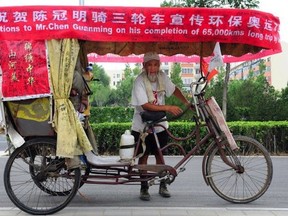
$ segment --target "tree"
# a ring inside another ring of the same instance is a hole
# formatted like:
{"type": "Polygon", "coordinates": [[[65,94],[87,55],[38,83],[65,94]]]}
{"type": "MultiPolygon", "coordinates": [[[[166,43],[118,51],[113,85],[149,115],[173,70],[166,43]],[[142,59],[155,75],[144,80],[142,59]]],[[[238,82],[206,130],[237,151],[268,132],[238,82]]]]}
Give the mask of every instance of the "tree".
{"type": "Polygon", "coordinates": [[[288,86],[287,84],[286,88],[282,89],[280,95],[275,95],[276,100],[274,112],[277,113],[277,117],[276,120],[287,120],[288,112],[288,86]]]}
{"type": "MultiPolygon", "coordinates": [[[[174,63],[172,67],[171,75],[170,76],[171,80],[178,88],[183,90],[183,82],[180,75],[181,73],[181,67],[179,63],[174,63]]],[[[183,105],[183,103],[177,98],[173,95],[171,97],[167,98],[166,103],[169,104],[177,105],[178,106],[184,108],[183,105]]],[[[187,95],[184,90],[183,93],[186,97],[188,100],[189,98],[188,92],[187,95]]]]}
{"type": "Polygon", "coordinates": [[[134,69],[132,70],[129,64],[126,64],[125,66],[124,73],[124,77],[117,86],[117,89],[113,91],[112,90],[111,98],[113,101],[110,100],[109,103],[113,102],[112,104],[120,106],[129,106],[130,102],[132,89],[135,78],[141,71],[140,66],[139,64],[136,64],[134,69]]]}
{"type": "Polygon", "coordinates": [[[179,63],[174,63],[172,67],[172,71],[170,77],[172,81],[175,85],[181,89],[182,89],[183,85],[183,82],[180,75],[181,75],[181,67],[179,63]]]}
{"type": "Polygon", "coordinates": [[[254,103],[252,107],[251,116],[256,120],[262,121],[275,120],[276,115],[275,110],[275,105],[276,103],[275,98],[275,94],[276,92],[273,86],[270,86],[263,72],[261,74],[256,77],[254,77],[254,83],[255,85],[253,94],[254,98],[254,103]],[[256,97],[259,96],[261,97],[256,97]]]}
{"type": "Polygon", "coordinates": [[[259,68],[259,70],[260,74],[264,73],[266,71],[266,67],[265,60],[264,59],[260,59],[259,68]]]}
{"type": "Polygon", "coordinates": [[[91,105],[94,106],[99,106],[97,107],[105,106],[109,100],[109,97],[111,93],[111,91],[110,87],[105,86],[101,83],[99,83],[94,86],[96,87],[93,87],[93,93],[90,97],[91,105]]]}
{"type": "Polygon", "coordinates": [[[245,9],[250,8],[258,8],[260,3],[259,0],[222,0],[222,1],[225,5],[226,1],[230,7],[233,8],[245,9]]]}
{"type": "Polygon", "coordinates": [[[99,82],[102,83],[103,86],[109,86],[110,84],[110,78],[105,71],[103,67],[96,64],[94,65],[93,66],[93,70],[94,78],[99,79],[99,82]]]}
{"type": "Polygon", "coordinates": [[[110,81],[110,78],[106,73],[103,67],[96,64],[94,65],[93,66],[93,74],[94,78],[100,80],[98,81],[93,81],[90,85],[90,87],[93,93],[89,98],[92,106],[102,106],[106,104],[109,98],[110,93],[111,95],[111,90],[109,85],[110,81]]]}
{"type": "Polygon", "coordinates": [[[223,67],[221,67],[218,74],[216,79],[212,79],[209,84],[209,88],[206,88],[206,94],[208,98],[212,96],[214,96],[217,102],[220,103],[218,102],[222,101],[223,93],[223,80],[225,76],[225,71],[223,67]]]}
{"type": "Polygon", "coordinates": [[[269,85],[265,77],[263,72],[256,76],[251,72],[246,80],[234,80],[229,83],[229,91],[228,95],[230,108],[227,117],[228,121],[245,120],[262,121],[275,120],[277,119],[275,110],[276,108],[276,102],[278,93],[275,91],[274,87],[270,86],[269,85]],[[250,93],[253,92],[253,94],[250,93]]]}
{"type": "Polygon", "coordinates": [[[142,64],[138,63],[136,63],[134,68],[133,69],[133,76],[136,77],[142,72],[141,68],[142,66],[142,64]]]}
{"type": "Polygon", "coordinates": [[[221,5],[220,1],[208,0],[173,0],[167,1],[165,0],[162,4],[161,2],[161,7],[220,7],[221,5]]]}
{"type": "MultiPolygon", "coordinates": [[[[249,8],[258,8],[258,6],[260,2],[257,0],[222,0],[221,2],[225,4],[228,3],[228,5],[232,8],[238,8],[242,9],[249,8]]],[[[224,81],[223,92],[222,111],[225,118],[227,117],[227,100],[228,84],[231,70],[231,66],[230,63],[226,63],[226,72],[224,81]]]]}

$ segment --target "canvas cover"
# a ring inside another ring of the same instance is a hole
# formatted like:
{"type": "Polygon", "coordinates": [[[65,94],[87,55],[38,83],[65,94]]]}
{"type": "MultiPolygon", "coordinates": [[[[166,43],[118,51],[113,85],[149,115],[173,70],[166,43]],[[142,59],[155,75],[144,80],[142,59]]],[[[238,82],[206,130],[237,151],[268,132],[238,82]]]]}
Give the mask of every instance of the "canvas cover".
{"type": "Polygon", "coordinates": [[[279,29],[280,23],[279,18],[261,11],[245,9],[185,8],[157,8],[125,7],[49,6],[23,6],[19,7],[0,7],[2,30],[0,34],[0,40],[44,40],[70,38],[76,38],[85,42],[85,48],[86,54],[93,52],[102,55],[110,53],[126,56],[132,54],[138,55],[150,51],[155,51],[160,54],[171,56],[177,54],[183,54],[187,56],[196,55],[204,57],[211,55],[216,42],[220,42],[222,54],[228,58],[234,56],[238,58],[246,54],[251,58],[257,53],[257,58],[281,52],[279,29]]]}

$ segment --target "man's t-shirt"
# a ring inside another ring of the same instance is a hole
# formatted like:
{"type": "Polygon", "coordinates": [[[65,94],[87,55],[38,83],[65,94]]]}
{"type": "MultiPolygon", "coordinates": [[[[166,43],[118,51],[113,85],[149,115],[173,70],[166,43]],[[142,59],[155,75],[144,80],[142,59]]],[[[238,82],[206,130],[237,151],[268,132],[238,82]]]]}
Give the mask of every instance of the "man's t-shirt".
{"type": "MultiPolygon", "coordinates": [[[[132,126],[132,130],[139,132],[143,131],[145,125],[142,121],[140,114],[140,112],[144,111],[142,107],[145,103],[148,103],[148,97],[146,89],[144,82],[144,76],[146,76],[146,72],[141,72],[135,80],[132,91],[132,96],[131,105],[135,107],[134,112],[132,126]]],[[[169,97],[173,94],[175,90],[175,86],[167,75],[163,72],[159,72],[159,76],[162,81],[163,82],[165,87],[165,91],[157,92],[157,82],[151,83],[152,88],[154,96],[154,100],[152,103],[156,105],[165,105],[165,96],[169,97]]],[[[168,123],[166,120],[165,122],[161,122],[161,123],[164,127],[168,128],[168,123]]],[[[156,127],[156,132],[160,132],[164,130],[162,127],[158,127],[157,129],[156,127]]]]}

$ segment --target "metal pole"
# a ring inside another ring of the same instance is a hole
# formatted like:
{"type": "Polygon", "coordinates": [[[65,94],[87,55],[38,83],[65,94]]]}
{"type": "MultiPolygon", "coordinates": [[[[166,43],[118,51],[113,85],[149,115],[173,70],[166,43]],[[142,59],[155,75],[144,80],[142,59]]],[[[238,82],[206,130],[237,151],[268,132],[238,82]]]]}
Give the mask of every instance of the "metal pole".
{"type": "Polygon", "coordinates": [[[80,6],[84,6],[84,0],[79,0],[79,4],[80,6]]]}

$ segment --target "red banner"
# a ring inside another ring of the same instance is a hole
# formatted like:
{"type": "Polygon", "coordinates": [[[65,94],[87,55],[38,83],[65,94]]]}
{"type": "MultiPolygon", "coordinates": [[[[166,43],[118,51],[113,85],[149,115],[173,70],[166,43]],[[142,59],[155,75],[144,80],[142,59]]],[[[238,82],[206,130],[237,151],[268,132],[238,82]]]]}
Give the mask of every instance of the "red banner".
{"type": "Polygon", "coordinates": [[[271,14],[255,10],[196,8],[160,8],[122,7],[103,7],[69,6],[23,6],[19,7],[0,7],[0,40],[38,40],[68,38],[75,38],[94,41],[127,42],[163,42],[168,41],[179,42],[206,42],[213,41],[223,43],[239,43],[252,45],[256,45],[265,49],[281,50],[279,34],[279,19],[271,14]]]}
{"type": "Polygon", "coordinates": [[[2,71],[2,92],[4,100],[13,100],[14,97],[19,100],[21,97],[26,98],[37,97],[50,94],[46,56],[46,50],[45,41],[6,41],[0,40],[0,51],[1,49],[0,63],[2,71]]]}

